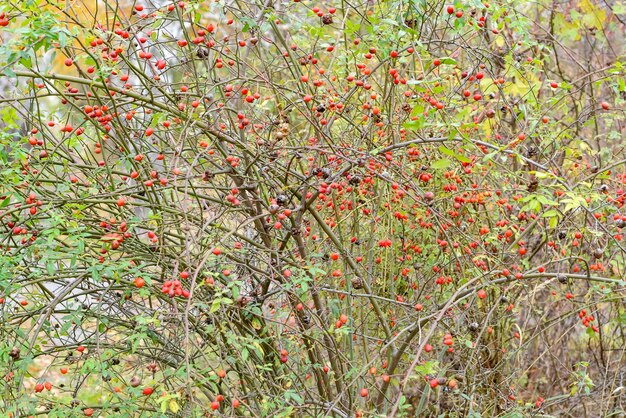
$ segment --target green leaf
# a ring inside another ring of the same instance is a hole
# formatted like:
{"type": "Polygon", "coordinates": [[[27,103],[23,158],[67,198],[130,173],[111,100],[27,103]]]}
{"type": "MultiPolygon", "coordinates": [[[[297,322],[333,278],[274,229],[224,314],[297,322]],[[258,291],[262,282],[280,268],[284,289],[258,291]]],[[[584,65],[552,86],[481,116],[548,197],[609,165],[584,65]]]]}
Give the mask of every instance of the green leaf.
{"type": "Polygon", "coordinates": [[[559,218],[560,217],[556,216],[549,219],[549,225],[551,229],[555,229],[558,226],[559,218]]]}
{"type": "Polygon", "coordinates": [[[347,19],[346,22],[346,30],[345,30],[347,35],[351,35],[358,32],[361,26],[360,24],[354,22],[350,19],[347,19]]]}
{"type": "Polygon", "coordinates": [[[414,117],[419,115],[423,115],[424,109],[425,109],[423,105],[418,104],[414,106],[410,114],[410,117],[414,117]]]}
{"type": "Polygon", "coordinates": [[[456,65],[457,63],[458,62],[454,59],[450,57],[442,57],[444,58],[440,58],[441,65],[456,65]]]}
{"type": "Polygon", "coordinates": [[[557,210],[552,209],[545,212],[541,215],[542,217],[547,218],[558,217],[559,213],[557,210]]]}
{"type": "Polygon", "coordinates": [[[552,206],[558,206],[558,202],[555,201],[550,199],[545,196],[541,195],[537,195],[536,198],[541,204],[552,206]]]}
{"type": "MultiPolygon", "coordinates": [[[[310,267],[309,272],[314,276],[323,276],[327,274],[327,272],[326,271],[314,266],[312,267],[310,267]]],[[[375,155],[374,153],[373,155],[375,155]]]]}
{"type": "Polygon", "coordinates": [[[482,162],[485,163],[491,160],[500,152],[498,149],[487,154],[483,157],[482,162]]]}
{"type": "Polygon", "coordinates": [[[393,26],[398,26],[398,22],[392,19],[386,18],[380,20],[381,23],[386,23],[393,26]]]}
{"type": "Polygon", "coordinates": [[[458,161],[466,163],[470,163],[471,159],[468,158],[460,154],[459,154],[448,148],[443,145],[442,145],[438,147],[439,151],[449,156],[456,158],[458,161]]]}
{"type": "Polygon", "coordinates": [[[422,376],[431,374],[435,373],[438,369],[438,366],[439,362],[437,361],[429,361],[415,367],[415,371],[418,375],[422,376]]]}
{"type": "Polygon", "coordinates": [[[218,311],[221,305],[221,299],[217,298],[219,299],[215,299],[212,304],[209,312],[212,313],[218,311]]]}
{"type": "Polygon", "coordinates": [[[452,162],[450,160],[446,159],[440,159],[431,164],[431,168],[436,169],[442,169],[446,168],[450,166],[452,162]]]}
{"type": "Polygon", "coordinates": [[[254,329],[258,331],[258,330],[262,329],[262,324],[258,318],[257,317],[253,317],[251,321],[251,324],[254,329]]]}
{"type": "Polygon", "coordinates": [[[233,299],[235,299],[235,300],[239,297],[240,293],[240,291],[239,286],[235,283],[233,285],[231,290],[233,299]]]}
{"type": "Polygon", "coordinates": [[[419,130],[424,124],[424,119],[422,114],[422,117],[418,117],[414,120],[409,120],[411,121],[406,122],[402,125],[405,129],[414,130],[419,130]]]}
{"type": "Polygon", "coordinates": [[[293,400],[296,404],[301,405],[305,402],[304,401],[302,397],[296,392],[291,390],[285,392],[285,400],[290,401],[288,400],[293,400]]]}

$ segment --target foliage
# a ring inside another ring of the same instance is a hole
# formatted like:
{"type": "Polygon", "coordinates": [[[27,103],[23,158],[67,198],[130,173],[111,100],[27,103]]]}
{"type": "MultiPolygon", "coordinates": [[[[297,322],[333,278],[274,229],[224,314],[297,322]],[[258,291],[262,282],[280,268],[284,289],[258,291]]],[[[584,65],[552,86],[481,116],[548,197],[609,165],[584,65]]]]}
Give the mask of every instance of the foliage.
{"type": "Polygon", "coordinates": [[[624,153],[624,2],[492,1],[286,1],[19,1],[0,0],[0,316],[0,412],[8,417],[117,416],[382,416],[607,416],[624,414],[625,274],[626,175],[624,153]]]}

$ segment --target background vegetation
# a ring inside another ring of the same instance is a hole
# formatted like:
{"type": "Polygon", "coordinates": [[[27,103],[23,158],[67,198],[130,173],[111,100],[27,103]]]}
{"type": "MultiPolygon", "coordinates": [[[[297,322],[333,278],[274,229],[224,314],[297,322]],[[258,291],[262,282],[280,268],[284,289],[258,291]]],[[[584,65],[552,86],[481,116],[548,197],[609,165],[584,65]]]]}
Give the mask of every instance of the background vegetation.
{"type": "Polygon", "coordinates": [[[0,0],[0,377],[0,415],[10,417],[148,416],[153,417],[246,416],[468,417],[499,416],[622,417],[626,414],[624,200],[626,196],[624,43],[626,2],[611,0],[466,1],[412,0],[104,1],[0,0]]]}

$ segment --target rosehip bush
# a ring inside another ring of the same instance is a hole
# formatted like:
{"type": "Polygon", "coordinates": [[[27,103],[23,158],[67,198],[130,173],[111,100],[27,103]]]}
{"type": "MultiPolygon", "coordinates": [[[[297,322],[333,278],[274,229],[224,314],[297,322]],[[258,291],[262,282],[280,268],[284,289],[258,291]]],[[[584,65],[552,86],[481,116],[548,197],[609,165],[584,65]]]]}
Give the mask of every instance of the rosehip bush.
{"type": "Polygon", "coordinates": [[[429,1],[350,2],[305,0],[257,2],[139,0],[50,2],[0,0],[0,318],[0,412],[8,417],[153,416],[380,416],[619,416],[624,413],[625,281],[626,174],[624,144],[624,10],[617,2],[429,1]]]}

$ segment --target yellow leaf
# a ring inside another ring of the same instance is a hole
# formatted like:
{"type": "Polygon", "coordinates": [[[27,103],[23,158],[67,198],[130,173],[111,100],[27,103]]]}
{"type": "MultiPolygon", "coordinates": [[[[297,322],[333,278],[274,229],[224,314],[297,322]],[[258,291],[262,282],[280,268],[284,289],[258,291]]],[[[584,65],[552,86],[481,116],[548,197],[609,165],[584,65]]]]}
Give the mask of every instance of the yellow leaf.
{"type": "Polygon", "coordinates": [[[581,39],[581,36],[579,32],[579,27],[578,22],[571,22],[566,19],[564,15],[559,13],[555,16],[554,20],[555,32],[558,33],[560,38],[566,38],[572,41],[577,41],[581,39]]]}
{"type": "Polygon", "coordinates": [[[492,132],[491,124],[491,120],[487,118],[486,117],[484,121],[482,124],[482,131],[485,137],[489,138],[491,136],[492,132]]]}
{"type": "Polygon", "coordinates": [[[175,399],[171,399],[169,402],[168,406],[170,411],[175,414],[179,411],[180,408],[176,400],[175,399]]]}
{"type": "Polygon", "coordinates": [[[580,8],[583,13],[590,13],[594,12],[595,8],[594,4],[590,1],[588,0],[581,0],[581,3],[580,1],[579,6],[580,8]]]}
{"type": "Polygon", "coordinates": [[[529,72],[523,73],[516,69],[513,65],[508,65],[507,74],[515,75],[511,78],[515,81],[506,85],[503,89],[504,93],[508,95],[521,97],[525,97],[530,94],[531,97],[535,96],[540,87],[541,82],[535,73],[529,72]]]}
{"type": "Polygon", "coordinates": [[[604,9],[598,8],[589,0],[582,0],[579,5],[582,12],[583,12],[582,21],[587,27],[594,27],[599,30],[602,30],[603,24],[606,20],[606,13],[604,9]]]}

